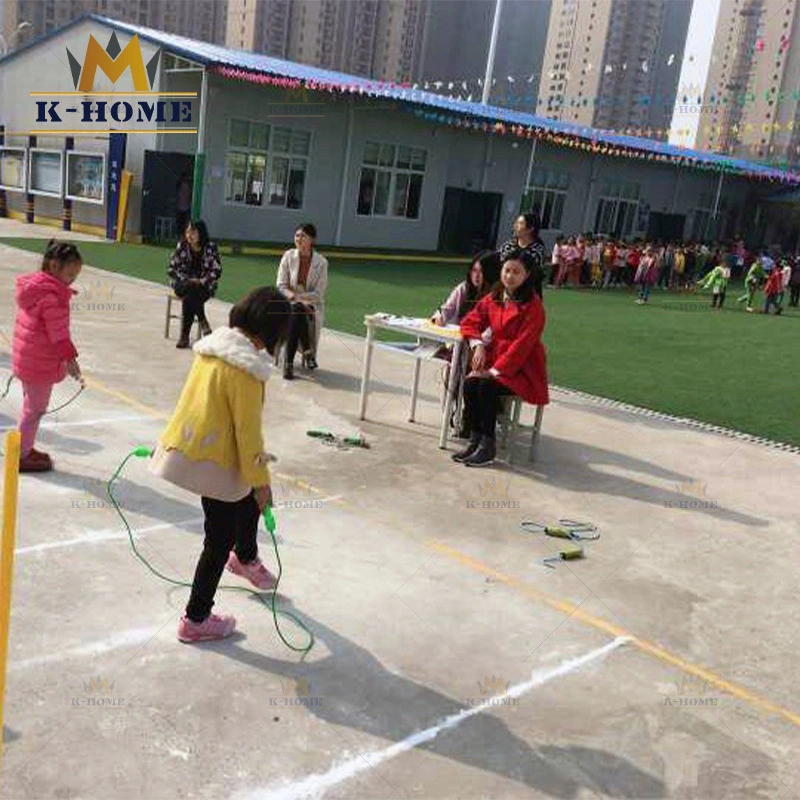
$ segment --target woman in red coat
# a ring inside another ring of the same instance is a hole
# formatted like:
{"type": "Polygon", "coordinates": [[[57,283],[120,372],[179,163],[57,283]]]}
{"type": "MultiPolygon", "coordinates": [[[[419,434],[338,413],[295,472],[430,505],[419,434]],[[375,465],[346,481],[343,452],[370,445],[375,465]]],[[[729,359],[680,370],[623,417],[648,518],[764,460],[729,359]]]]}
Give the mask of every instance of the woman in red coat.
{"type": "Polygon", "coordinates": [[[495,431],[499,397],[513,394],[532,404],[543,405],[549,402],[545,352],[541,339],[545,318],[543,306],[533,287],[533,272],[535,265],[527,252],[516,251],[505,256],[499,284],[461,321],[460,331],[471,347],[471,371],[467,376],[464,386],[466,417],[471,433],[470,443],[464,450],[453,455],[453,459],[473,468],[493,463],[495,456],[495,431]],[[491,330],[491,337],[487,345],[484,333],[491,330]]]}

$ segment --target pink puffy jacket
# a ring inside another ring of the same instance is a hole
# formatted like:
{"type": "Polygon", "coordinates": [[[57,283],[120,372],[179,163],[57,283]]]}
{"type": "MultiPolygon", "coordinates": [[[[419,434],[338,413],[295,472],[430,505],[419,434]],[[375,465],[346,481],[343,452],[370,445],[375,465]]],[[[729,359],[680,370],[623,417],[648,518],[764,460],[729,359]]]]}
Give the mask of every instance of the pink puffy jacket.
{"type": "Polygon", "coordinates": [[[33,383],[57,383],[66,376],[66,362],[77,357],[78,353],[70,337],[70,300],[77,292],[49,273],[40,271],[18,276],[16,283],[17,314],[12,347],[12,371],[20,380],[33,383]]]}

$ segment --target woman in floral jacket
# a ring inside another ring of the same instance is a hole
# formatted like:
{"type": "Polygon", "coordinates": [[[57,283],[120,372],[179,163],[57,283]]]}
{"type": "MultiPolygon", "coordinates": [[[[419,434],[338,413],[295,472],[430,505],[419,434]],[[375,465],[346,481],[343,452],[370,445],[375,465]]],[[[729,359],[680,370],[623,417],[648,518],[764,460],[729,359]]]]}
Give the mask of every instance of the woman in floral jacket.
{"type": "Polygon", "coordinates": [[[203,337],[211,332],[211,327],[206,317],[204,307],[207,300],[215,295],[222,270],[220,258],[217,246],[209,240],[207,228],[202,219],[188,224],[181,240],[171,258],[168,270],[170,284],[176,295],[182,299],[182,317],[180,337],[176,347],[182,349],[189,348],[189,337],[195,317],[199,320],[203,337]]]}

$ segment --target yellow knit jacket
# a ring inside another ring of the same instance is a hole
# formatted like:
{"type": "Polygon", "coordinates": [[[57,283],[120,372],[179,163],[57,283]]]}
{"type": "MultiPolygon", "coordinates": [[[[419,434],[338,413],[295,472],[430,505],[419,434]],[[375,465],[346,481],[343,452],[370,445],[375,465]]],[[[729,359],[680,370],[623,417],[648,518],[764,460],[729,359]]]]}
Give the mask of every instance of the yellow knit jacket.
{"type": "Polygon", "coordinates": [[[227,471],[237,471],[246,484],[256,487],[271,483],[267,465],[269,457],[264,451],[261,423],[265,391],[264,383],[269,378],[270,358],[265,351],[259,351],[240,330],[222,327],[200,340],[194,347],[196,356],[172,417],[159,440],[164,450],[177,450],[191,462],[211,461],[227,471]]]}

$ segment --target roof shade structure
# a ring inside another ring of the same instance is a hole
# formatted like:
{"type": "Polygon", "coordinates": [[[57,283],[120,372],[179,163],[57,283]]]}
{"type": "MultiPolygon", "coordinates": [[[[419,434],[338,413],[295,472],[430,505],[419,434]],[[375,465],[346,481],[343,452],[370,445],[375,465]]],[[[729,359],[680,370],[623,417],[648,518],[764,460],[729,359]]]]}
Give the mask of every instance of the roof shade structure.
{"type": "Polygon", "coordinates": [[[39,37],[0,59],[0,65],[75,25],[90,20],[162,47],[165,51],[202,65],[227,79],[391,100],[403,104],[412,113],[435,122],[525,138],[535,138],[597,154],[634,158],[741,176],[756,180],[800,185],[800,174],[758,163],[714,153],[694,150],[642,137],[624,135],[546,118],[524,112],[472,102],[421,90],[416,88],[314,67],[269,56],[220,46],[93,14],[85,14],[60,29],[39,37]]]}

